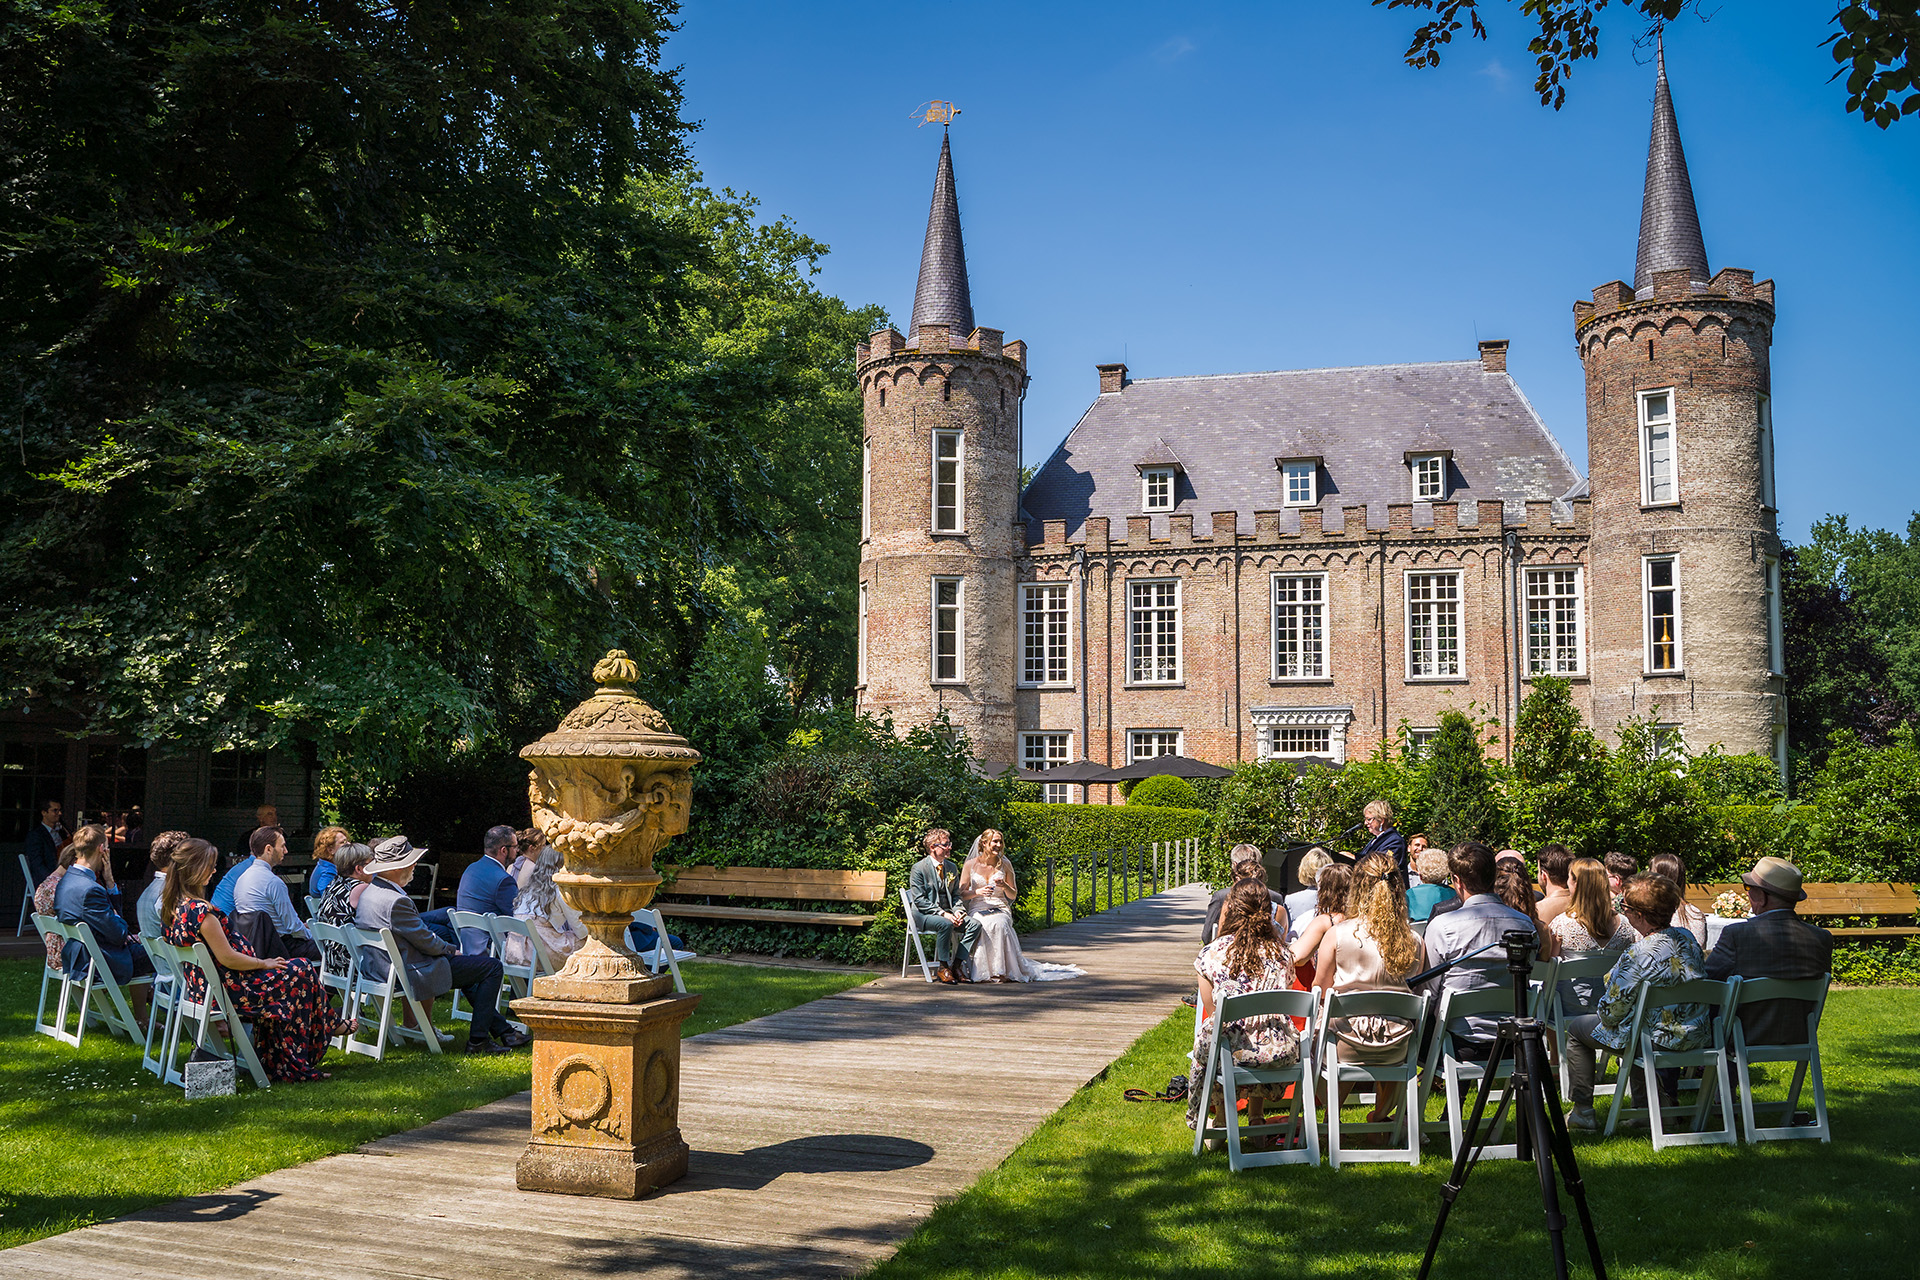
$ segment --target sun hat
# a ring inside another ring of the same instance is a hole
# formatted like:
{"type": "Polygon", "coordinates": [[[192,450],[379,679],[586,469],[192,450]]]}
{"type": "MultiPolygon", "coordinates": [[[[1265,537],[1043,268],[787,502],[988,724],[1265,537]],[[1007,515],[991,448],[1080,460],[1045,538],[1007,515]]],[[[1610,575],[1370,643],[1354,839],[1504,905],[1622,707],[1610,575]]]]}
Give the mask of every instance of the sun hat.
{"type": "Polygon", "coordinates": [[[1801,872],[1790,862],[1776,856],[1764,856],[1757,861],[1752,871],[1741,878],[1742,883],[1750,887],[1761,889],[1774,896],[1795,901],[1802,901],[1808,896],[1803,889],[1801,872]]]}
{"type": "Polygon", "coordinates": [[[369,876],[413,866],[429,851],[425,848],[412,846],[405,836],[394,836],[381,841],[374,846],[372,858],[368,861],[364,869],[369,876]]]}

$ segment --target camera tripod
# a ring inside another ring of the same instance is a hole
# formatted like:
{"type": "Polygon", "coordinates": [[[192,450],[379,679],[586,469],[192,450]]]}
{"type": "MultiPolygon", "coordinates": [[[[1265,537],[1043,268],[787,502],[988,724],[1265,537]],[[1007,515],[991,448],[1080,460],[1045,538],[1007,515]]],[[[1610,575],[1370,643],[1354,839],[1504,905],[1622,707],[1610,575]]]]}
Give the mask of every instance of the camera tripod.
{"type": "Polygon", "coordinates": [[[1476,1095],[1474,1108],[1448,1181],[1441,1190],[1442,1201],[1419,1273],[1420,1280],[1428,1277],[1451,1210],[1473,1168],[1479,1163],[1491,1133],[1499,1128],[1515,1100],[1516,1146],[1530,1151],[1537,1174],[1557,1280],[1566,1280],[1569,1274],[1565,1238],[1566,1220],[1561,1210],[1555,1175],[1563,1183],[1575,1206],[1596,1280],[1605,1280],[1606,1273],[1584,1187],[1560,1105],[1557,1080],[1546,1053],[1543,1023],[1525,1013],[1535,937],[1531,931],[1514,931],[1503,935],[1514,992],[1515,1014],[1498,1022],[1498,1033],[1476,1095]],[[1491,1123],[1481,1128],[1488,1099],[1501,1067],[1510,1060],[1513,1067],[1491,1123]]]}

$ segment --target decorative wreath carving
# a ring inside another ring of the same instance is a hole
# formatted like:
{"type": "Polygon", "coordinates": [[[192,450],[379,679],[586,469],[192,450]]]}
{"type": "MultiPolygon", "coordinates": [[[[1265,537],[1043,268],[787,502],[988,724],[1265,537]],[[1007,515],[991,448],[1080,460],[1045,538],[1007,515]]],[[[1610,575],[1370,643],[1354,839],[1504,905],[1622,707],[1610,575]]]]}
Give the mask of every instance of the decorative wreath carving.
{"type": "Polygon", "coordinates": [[[656,1048],[646,1063],[642,1079],[642,1101],[649,1115],[657,1119],[671,1119],[676,1109],[677,1082],[673,1068],[665,1051],[656,1048]]]}
{"type": "Polygon", "coordinates": [[[618,1117],[610,1113],[613,1097],[611,1080],[603,1065],[582,1053],[565,1058],[554,1067],[549,1087],[557,1116],[546,1123],[545,1131],[553,1134],[571,1125],[596,1129],[618,1139],[621,1135],[618,1117]]]}

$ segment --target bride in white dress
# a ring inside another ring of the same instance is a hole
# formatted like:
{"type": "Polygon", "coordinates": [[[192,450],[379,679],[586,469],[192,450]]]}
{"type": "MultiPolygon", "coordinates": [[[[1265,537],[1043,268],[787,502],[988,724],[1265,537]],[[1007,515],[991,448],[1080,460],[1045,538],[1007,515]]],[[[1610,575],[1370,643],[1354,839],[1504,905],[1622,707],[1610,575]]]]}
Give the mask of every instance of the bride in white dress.
{"type": "Polygon", "coordinates": [[[978,934],[969,957],[970,976],[974,982],[1047,981],[1075,976],[1083,971],[1072,965],[1038,964],[1025,959],[1010,912],[1018,892],[1014,869],[1004,854],[1005,838],[999,830],[987,829],[974,840],[958,880],[963,904],[971,920],[978,923],[978,934]]]}

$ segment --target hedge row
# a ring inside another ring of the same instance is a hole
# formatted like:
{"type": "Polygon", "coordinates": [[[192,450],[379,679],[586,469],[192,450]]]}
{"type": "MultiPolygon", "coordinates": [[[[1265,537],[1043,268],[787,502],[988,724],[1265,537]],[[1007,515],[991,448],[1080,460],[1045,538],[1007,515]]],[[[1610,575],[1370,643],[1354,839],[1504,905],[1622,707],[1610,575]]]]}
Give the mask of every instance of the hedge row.
{"type": "Polygon", "coordinates": [[[1213,816],[1204,810],[1152,806],[1068,805],[1017,802],[1010,804],[1009,844],[1014,847],[1031,846],[1036,862],[1048,857],[1063,857],[1101,852],[1124,846],[1197,837],[1210,841],[1213,833],[1213,816]]]}

